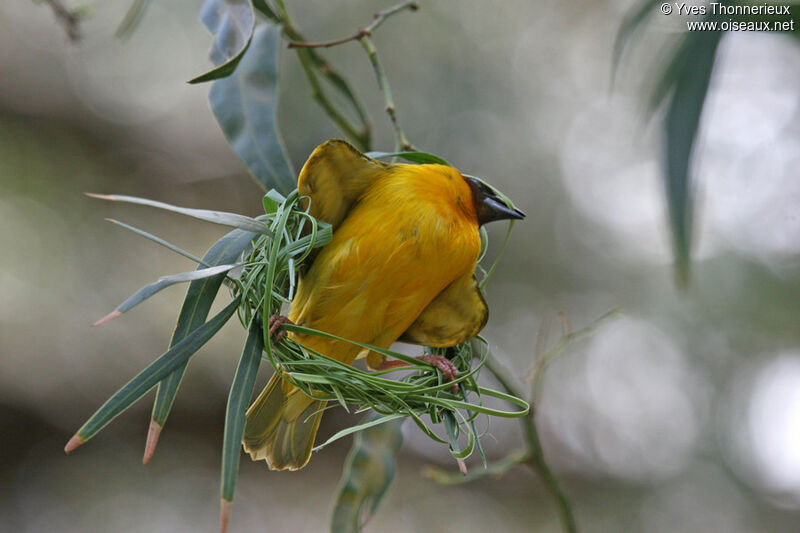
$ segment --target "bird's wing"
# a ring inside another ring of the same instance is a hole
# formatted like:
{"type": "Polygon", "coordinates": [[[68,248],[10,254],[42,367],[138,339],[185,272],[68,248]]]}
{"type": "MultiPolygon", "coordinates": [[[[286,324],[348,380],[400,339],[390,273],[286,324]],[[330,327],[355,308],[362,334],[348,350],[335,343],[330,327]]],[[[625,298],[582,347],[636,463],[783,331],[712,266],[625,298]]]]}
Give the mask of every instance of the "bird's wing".
{"type": "Polygon", "coordinates": [[[447,347],[455,345],[477,335],[485,325],[488,319],[488,308],[473,273],[469,273],[453,282],[448,286],[426,307],[418,318],[398,340],[402,342],[438,347],[447,347]]]}
{"type": "Polygon", "coordinates": [[[315,149],[301,170],[298,180],[298,189],[301,196],[309,197],[311,203],[309,212],[313,217],[332,225],[335,230],[368,187],[378,179],[386,175],[391,166],[365,156],[344,140],[334,139],[326,142],[315,149]]]}

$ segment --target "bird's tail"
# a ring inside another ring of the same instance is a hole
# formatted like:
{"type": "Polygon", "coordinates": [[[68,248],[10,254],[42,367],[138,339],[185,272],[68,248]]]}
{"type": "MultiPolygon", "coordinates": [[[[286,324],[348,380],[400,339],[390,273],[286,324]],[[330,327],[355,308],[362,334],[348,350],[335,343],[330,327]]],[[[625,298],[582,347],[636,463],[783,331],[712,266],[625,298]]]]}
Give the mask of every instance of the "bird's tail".
{"type": "Polygon", "coordinates": [[[283,381],[278,374],[275,374],[247,412],[243,441],[244,448],[251,456],[253,460],[265,460],[271,470],[297,470],[306,465],[309,460],[315,438],[326,402],[314,400],[306,395],[299,389],[283,381]]]}

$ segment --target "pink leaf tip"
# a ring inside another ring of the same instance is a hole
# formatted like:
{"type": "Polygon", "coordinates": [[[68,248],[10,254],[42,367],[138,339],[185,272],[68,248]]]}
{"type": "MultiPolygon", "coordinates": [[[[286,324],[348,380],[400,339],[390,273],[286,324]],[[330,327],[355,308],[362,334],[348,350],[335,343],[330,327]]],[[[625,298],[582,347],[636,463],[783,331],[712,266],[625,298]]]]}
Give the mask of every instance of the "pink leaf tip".
{"type": "Polygon", "coordinates": [[[111,201],[115,201],[117,199],[112,195],[108,195],[86,192],[82,193],[88,197],[98,199],[111,201]]]}
{"type": "Polygon", "coordinates": [[[118,311],[119,310],[115,310],[110,313],[99,320],[92,324],[92,327],[96,327],[101,325],[114,319],[122,315],[122,312],[118,311]]]}
{"type": "Polygon", "coordinates": [[[68,454],[81,445],[85,442],[77,433],[67,443],[64,449],[65,453],[68,454]]]}
{"type": "Polygon", "coordinates": [[[232,501],[227,500],[223,498],[221,499],[220,514],[220,533],[226,533],[230,517],[232,501]]]}
{"type": "Polygon", "coordinates": [[[147,437],[145,449],[142,463],[144,465],[148,464],[155,451],[163,426],[159,425],[156,421],[151,419],[147,437]]]}

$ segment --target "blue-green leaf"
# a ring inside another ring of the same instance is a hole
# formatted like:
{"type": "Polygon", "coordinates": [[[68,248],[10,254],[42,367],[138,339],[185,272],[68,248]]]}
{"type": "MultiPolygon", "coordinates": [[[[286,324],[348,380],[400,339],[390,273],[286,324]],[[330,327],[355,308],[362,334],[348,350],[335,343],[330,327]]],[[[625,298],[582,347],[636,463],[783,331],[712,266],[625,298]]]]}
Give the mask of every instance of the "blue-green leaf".
{"type": "Polygon", "coordinates": [[[238,297],[225,307],[221,312],[173,346],[133,378],[106,401],[77,432],[76,436],[81,443],[90,439],[114,418],[123,412],[173,370],[184,363],[218,331],[234,313],[239,303],[238,297]]]}
{"type": "Polygon", "coordinates": [[[211,89],[209,97],[212,110],[229,143],[259,184],[266,190],[273,188],[286,195],[295,188],[295,178],[276,124],[278,65],[278,51],[280,43],[280,28],[272,23],[263,23],[256,28],[251,46],[234,73],[229,77],[215,81],[211,89]]]}
{"type": "Polygon", "coordinates": [[[167,241],[145,231],[111,218],[106,218],[107,221],[124,228],[134,233],[163,246],[178,254],[183,256],[203,266],[208,267],[208,265],[202,259],[198,258],[191,254],[167,241]]]}
{"type": "Polygon", "coordinates": [[[438,156],[426,152],[412,151],[403,151],[399,152],[369,152],[364,155],[376,159],[381,159],[393,157],[399,157],[408,161],[419,164],[439,164],[449,166],[453,166],[444,159],[438,156]]]}
{"type": "Polygon", "coordinates": [[[90,193],[84,193],[90,197],[109,201],[129,203],[148,206],[181,214],[209,222],[221,225],[238,228],[246,231],[270,234],[269,226],[261,221],[246,216],[233,213],[199,209],[177,207],[170,204],[147,199],[122,195],[105,195],[90,193]]]}
{"type": "Polygon", "coordinates": [[[228,264],[213,267],[203,268],[199,268],[193,271],[164,276],[155,282],[144,286],[118,306],[115,310],[93,324],[97,326],[119,316],[165,288],[174,284],[208,278],[222,273],[226,273],[242,264],[228,264]]]}
{"type": "MultiPolygon", "coordinates": [[[[170,343],[170,347],[177,344],[204,323],[225,276],[223,273],[212,277],[191,282],[182,306],[175,330],[170,343]]],[[[143,462],[147,463],[154,452],[160,432],[168,417],[187,365],[185,363],[179,366],[159,383],[152,413],[152,420],[143,462]]],[[[237,260],[242,253],[251,243],[256,233],[234,230],[224,236],[214,244],[204,256],[203,261],[209,265],[225,264],[237,260]]]]}
{"type": "MultiPolygon", "coordinates": [[[[335,533],[356,533],[361,531],[362,525],[377,509],[394,478],[396,469],[396,457],[403,440],[401,428],[404,418],[400,418],[369,427],[356,434],[353,445],[346,460],[338,495],[332,515],[331,531],[335,533]]],[[[375,420],[383,417],[371,412],[366,418],[370,420],[375,420]]]]}
{"type": "Polygon", "coordinates": [[[263,350],[263,335],[259,320],[253,320],[248,336],[230,391],[227,406],[224,434],[222,461],[221,486],[221,495],[224,500],[232,501],[238,476],[242,439],[245,423],[245,414],[251,398],[263,350]]]}
{"type": "Polygon", "coordinates": [[[214,69],[193,79],[189,83],[195,84],[222,78],[229,76],[234,72],[251,43],[255,25],[255,17],[252,0],[206,0],[201,9],[200,14],[201,20],[215,38],[210,54],[211,61],[216,65],[214,69]]]}
{"type": "Polygon", "coordinates": [[[686,34],[685,43],[677,52],[684,55],[672,63],[676,66],[669,75],[675,75],[673,80],[663,80],[660,85],[672,85],[672,94],[666,113],[664,127],[666,170],[666,180],[665,185],[669,217],[672,230],[676,280],[680,286],[686,286],[689,279],[693,210],[692,157],[703,108],[715,61],[717,48],[724,31],[699,31],[686,34]]]}

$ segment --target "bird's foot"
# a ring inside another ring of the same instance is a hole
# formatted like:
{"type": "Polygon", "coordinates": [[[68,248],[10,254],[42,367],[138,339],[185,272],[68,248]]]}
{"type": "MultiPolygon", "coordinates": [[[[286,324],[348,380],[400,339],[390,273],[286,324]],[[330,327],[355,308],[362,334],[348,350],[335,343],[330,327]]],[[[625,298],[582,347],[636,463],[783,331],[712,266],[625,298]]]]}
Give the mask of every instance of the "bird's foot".
{"type": "Polygon", "coordinates": [[[284,324],[289,324],[293,325],[294,323],[286,317],[277,314],[270,317],[268,325],[269,325],[269,335],[273,340],[274,343],[278,343],[286,336],[286,331],[281,329],[284,324]]]}
{"type": "MultiPolygon", "coordinates": [[[[453,381],[459,377],[459,371],[452,362],[444,356],[428,354],[416,358],[433,366],[441,371],[445,381],[453,381]]],[[[458,392],[458,385],[454,383],[451,387],[451,392],[455,394],[458,392]]]]}

